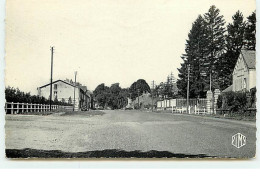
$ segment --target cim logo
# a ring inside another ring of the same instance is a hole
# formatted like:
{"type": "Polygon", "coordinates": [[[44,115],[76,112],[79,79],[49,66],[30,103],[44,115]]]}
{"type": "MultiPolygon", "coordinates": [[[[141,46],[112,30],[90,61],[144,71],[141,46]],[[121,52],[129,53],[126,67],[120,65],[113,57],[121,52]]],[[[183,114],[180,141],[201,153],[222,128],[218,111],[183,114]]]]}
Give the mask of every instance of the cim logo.
{"type": "Polygon", "coordinates": [[[246,136],[242,135],[244,134],[238,133],[232,136],[232,145],[236,147],[237,148],[241,148],[242,146],[246,145],[246,136]]]}

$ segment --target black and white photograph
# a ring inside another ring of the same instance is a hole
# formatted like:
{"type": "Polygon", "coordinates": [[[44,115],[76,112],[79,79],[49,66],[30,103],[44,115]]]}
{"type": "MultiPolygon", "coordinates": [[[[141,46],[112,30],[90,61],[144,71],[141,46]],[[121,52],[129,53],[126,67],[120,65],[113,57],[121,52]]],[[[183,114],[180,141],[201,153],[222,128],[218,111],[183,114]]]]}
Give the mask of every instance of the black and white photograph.
{"type": "Polygon", "coordinates": [[[256,155],[256,115],[257,111],[256,64],[256,0],[124,0],[73,0],[6,0],[5,31],[5,101],[4,105],[5,117],[5,158],[10,159],[93,159],[97,160],[132,159],[166,159],[203,159],[207,160],[222,159],[253,159],[256,155]]]}

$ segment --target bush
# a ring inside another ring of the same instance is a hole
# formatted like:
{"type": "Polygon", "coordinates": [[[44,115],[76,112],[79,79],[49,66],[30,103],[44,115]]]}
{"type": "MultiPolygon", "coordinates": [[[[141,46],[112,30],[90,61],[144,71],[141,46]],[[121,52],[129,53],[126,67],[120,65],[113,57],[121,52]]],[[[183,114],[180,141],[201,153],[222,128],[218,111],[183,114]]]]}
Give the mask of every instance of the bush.
{"type": "Polygon", "coordinates": [[[222,108],[222,102],[223,104],[222,99],[223,99],[222,95],[219,95],[217,101],[217,107],[218,109],[222,108]]]}
{"type": "Polygon", "coordinates": [[[251,89],[250,90],[250,106],[252,107],[256,107],[256,87],[251,89]]]}
{"type": "Polygon", "coordinates": [[[243,112],[249,107],[247,106],[248,102],[246,92],[231,92],[233,91],[224,93],[218,97],[217,104],[218,108],[222,108],[224,109],[231,110],[229,111],[233,113],[236,112],[243,112]]]}

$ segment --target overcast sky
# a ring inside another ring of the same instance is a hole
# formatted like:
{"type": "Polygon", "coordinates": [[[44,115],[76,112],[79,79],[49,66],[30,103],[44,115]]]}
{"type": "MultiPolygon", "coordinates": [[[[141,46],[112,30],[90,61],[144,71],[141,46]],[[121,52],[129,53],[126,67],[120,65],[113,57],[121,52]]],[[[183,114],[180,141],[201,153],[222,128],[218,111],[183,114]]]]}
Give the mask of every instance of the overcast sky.
{"type": "Polygon", "coordinates": [[[192,24],[199,14],[205,14],[211,5],[216,5],[227,22],[231,22],[232,16],[239,9],[247,18],[255,9],[255,0],[249,0],[137,0],[56,0],[7,0],[6,19],[6,86],[18,87],[22,90],[36,94],[36,88],[50,82],[50,46],[55,46],[54,61],[54,80],[70,78],[74,79],[74,71],[78,71],[77,80],[93,91],[99,83],[104,83],[108,86],[117,82],[123,87],[128,87],[135,81],[141,78],[146,80],[150,86],[153,79],[156,84],[166,80],[167,76],[172,71],[177,78],[177,69],[182,61],[180,57],[184,52],[186,39],[192,24]]]}

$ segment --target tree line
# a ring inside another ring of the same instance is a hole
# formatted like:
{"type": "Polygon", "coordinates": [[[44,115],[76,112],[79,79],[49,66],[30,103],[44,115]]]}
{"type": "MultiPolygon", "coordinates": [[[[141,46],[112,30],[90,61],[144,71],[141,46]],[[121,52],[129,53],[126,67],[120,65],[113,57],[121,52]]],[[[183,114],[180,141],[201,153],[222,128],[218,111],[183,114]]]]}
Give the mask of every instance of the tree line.
{"type": "Polygon", "coordinates": [[[190,69],[190,97],[192,98],[205,97],[207,90],[210,90],[210,84],[212,90],[217,89],[224,90],[232,84],[232,73],[242,48],[249,50],[255,50],[256,41],[255,37],[256,31],[256,15],[254,11],[245,21],[242,13],[238,11],[233,15],[232,19],[233,21],[225,26],[226,23],[222,14],[220,14],[220,10],[213,5],[203,16],[199,15],[192,25],[192,27],[188,35],[185,46],[185,52],[181,57],[183,62],[178,70],[179,72],[179,78],[177,81],[177,86],[179,90],[179,94],[185,97],[187,92],[187,77],[188,69],[190,69]]]}
{"type": "Polygon", "coordinates": [[[132,100],[134,100],[139,96],[143,94],[148,93],[154,98],[173,98],[177,96],[178,90],[176,84],[175,79],[172,73],[167,77],[167,78],[166,82],[161,82],[160,84],[150,87],[147,82],[143,79],[138,79],[137,81],[133,82],[129,88],[121,88],[118,82],[113,84],[109,87],[102,83],[97,86],[93,92],[93,94],[99,106],[105,108],[109,107],[112,109],[118,109],[122,108],[126,106],[128,102],[128,97],[132,100]]]}
{"type": "Polygon", "coordinates": [[[144,79],[140,79],[135,82],[128,88],[121,88],[118,82],[113,84],[109,87],[107,86],[103,83],[97,86],[95,90],[94,89],[93,94],[99,106],[103,107],[104,108],[109,107],[112,109],[119,109],[125,107],[129,101],[126,99],[130,98],[133,100],[140,95],[147,92],[150,93],[151,91],[149,86],[144,79]]]}

